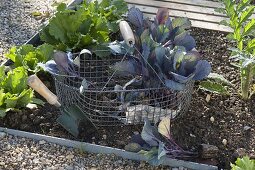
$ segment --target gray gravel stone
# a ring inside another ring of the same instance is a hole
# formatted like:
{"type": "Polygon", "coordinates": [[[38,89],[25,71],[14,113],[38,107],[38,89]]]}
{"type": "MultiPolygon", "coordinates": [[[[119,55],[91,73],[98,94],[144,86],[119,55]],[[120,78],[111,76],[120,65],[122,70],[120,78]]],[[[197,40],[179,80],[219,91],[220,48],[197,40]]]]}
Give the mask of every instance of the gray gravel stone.
{"type": "Polygon", "coordinates": [[[4,132],[0,132],[0,139],[3,139],[6,135],[6,133],[4,132]]]}

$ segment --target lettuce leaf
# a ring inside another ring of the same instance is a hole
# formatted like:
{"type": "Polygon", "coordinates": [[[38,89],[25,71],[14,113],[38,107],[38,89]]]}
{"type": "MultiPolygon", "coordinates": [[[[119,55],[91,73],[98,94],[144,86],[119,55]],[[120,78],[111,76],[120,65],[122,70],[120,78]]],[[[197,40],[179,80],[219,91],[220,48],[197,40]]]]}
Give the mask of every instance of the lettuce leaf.
{"type": "Polygon", "coordinates": [[[37,66],[38,63],[44,63],[50,59],[52,58],[53,52],[53,46],[48,44],[44,44],[36,48],[29,44],[28,44],[17,47],[12,47],[9,52],[5,56],[10,59],[14,62],[14,66],[17,67],[23,66],[28,70],[34,72],[40,71],[39,70],[37,66]]]}
{"type": "Polygon", "coordinates": [[[121,17],[127,10],[127,3],[123,0],[103,0],[99,3],[98,1],[87,2],[85,1],[74,10],[67,9],[65,4],[60,4],[58,8],[55,16],[50,20],[48,25],[42,31],[40,35],[41,39],[45,42],[54,45],[56,49],[63,51],[79,51],[85,48],[91,48],[94,46],[108,42],[110,39],[109,34],[112,32],[117,32],[119,28],[117,22],[121,17]]]}
{"type": "Polygon", "coordinates": [[[0,117],[4,117],[9,110],[19,109],[24,107],[28,104],[32,102],[33,96],[34,94],[32,89],[28,87],[26,83],[27,81],[28,76],[25,67],[21,66],[9,71],[6,75],[4,69],[6,67],[2,66],[0,68],[1,83],[0,81],[0,117]]]}

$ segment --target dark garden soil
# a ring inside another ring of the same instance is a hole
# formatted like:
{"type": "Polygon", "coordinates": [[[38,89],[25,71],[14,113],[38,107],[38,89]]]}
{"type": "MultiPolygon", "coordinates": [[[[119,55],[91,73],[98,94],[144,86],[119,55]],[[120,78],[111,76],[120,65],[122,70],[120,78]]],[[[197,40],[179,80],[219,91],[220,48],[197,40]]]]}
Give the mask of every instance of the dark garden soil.
{"type": "MultiPolygon", "coordinates": [[[[196,150],[200,144],[209,144],[217,146],[220,151],[215,160],[211,160],[207,163],[215,163],[220,167],[229,168],[229,162],[234,160],[236,156],[235,151],[243,147],[250,156],[254,156],[255,140],[255,97],[249,100],[245,101],[241,99],[238,93],[239,83],[239,78],[238,71],[230,63],[228,59],[229,53],[227,49],[231,44],[225,38],[226,34],[219,32],[193,28],[191,33],[195,38],[197,42],[197,48],[204,58],[210,61],[213,67],[213,71],[222,74],[235,85],[229,89],[232,91],[231,96],[224,96],[208,93],[198,89],[198,85],[196,83],[193,95],[193,99],[188,111],[172,123],[172,130],[177,143],[187,150],[196,150]],[[223,139],[227,140],[226,146],[222,143],[223,139]],[[209,96],[211,99],[206,101],[206,97],[209,96]]],[[[0,126],[44,134],[89,142],[98,144],[123,148],[128,142],[134,132],[140,132],[143,126],[112,127],[100,128],[98,132],[92,131],[88,127],[84,133],[80,135],[79,139],[73,137],[64,130],[60,125],[56,123],[56,119],[59,113],[58,109],[45,103],[45,106],[33,110],[25,109],[19,112],[9,112],[5,118],[0,120],[0,126]]],[[[44,82],[47,80],[49,86],[54,89],[50,82],[53,80],[49,77],[44,77],[44,82]]]]}

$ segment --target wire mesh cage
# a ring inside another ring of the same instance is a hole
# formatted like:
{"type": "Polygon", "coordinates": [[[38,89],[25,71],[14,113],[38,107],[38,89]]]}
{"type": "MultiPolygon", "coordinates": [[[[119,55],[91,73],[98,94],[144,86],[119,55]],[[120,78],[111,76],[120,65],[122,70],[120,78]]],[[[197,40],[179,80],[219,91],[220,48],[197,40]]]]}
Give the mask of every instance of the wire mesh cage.
{"type": "Polygon", "coordinates": [[[152,122],[156,123],[163,117],[168,116],[173,119],[186,111],[191,100],[194,81],[188,82],[184,90],[180,91],[175,91],[163,86],[155,88],[145,88],[130,86],[124,90],[116,90],[116,85],[123,85],[129,81],[131,77],[127,76],[124,78],[114,74],[112,67],[116,62],[123,61],[123,56],[112,56],[101,58],[94,56],[80,54],[79,57],[80,67],[75,68],[79,77],[72,77],[56,76],[54,77],[57,95],[63,107],[68,107],[73,104],[75,104],[84,112],[94,125],[99,126],[113,126],[127,124],[142,124],[145,117],[146,117],[152,122]],[[80,89],[82,82],[84,79],[91,85],[81,93],[80,89]],[[129,99],[124,102],[120,100],[121,96],[129,99]]]}

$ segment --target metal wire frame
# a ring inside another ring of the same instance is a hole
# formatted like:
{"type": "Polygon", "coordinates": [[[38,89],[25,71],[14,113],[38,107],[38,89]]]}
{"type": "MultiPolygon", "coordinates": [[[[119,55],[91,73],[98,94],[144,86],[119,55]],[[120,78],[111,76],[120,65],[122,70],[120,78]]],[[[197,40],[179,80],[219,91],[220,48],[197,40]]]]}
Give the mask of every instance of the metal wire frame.
{"type": "Polygon", "coordinates": [[[187,110],[191,100],[194,81],[186,83],[186,88],[182,91],[174,91],[163,86],[159,88],[145,88],[147,89],[131,86],[125,90],[114,90],[115,84],[123,85],[131,79],[130,75],[124,78],[113,74],[111,67],[115,63],[124,59],[120,56],[112,56],[104,58],[99,58],[95,56],[80,55],[80,68],[75,68],[80,77],[81,78],[73,77],[54,76],[57,95],[63,107],[68,107],[73,104],[78,105],[91,121],[97,126],[113,126],[127,124],[143,124],[145,116],[155,123],[159,121],[163,117],[168,116],[173,119],[182,114],[187,110]],[[90,83],[89,88],[80,93],[80,89],[81,83],[84,78],[90,83]],[[132,100],[123,102],[119,98],[120,95],[129,96],[133,96],[132,100]]]}

